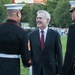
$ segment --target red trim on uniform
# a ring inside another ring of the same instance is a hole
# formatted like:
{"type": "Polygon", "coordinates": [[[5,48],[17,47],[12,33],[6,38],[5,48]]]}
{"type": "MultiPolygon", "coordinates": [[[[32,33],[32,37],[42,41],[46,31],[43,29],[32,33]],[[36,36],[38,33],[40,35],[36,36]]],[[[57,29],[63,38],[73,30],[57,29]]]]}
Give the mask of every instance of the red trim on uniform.
{"type": "Polygon", "coordinates": [[[15,4],[15,0],[12,0],[12,4],[15,4]]]}

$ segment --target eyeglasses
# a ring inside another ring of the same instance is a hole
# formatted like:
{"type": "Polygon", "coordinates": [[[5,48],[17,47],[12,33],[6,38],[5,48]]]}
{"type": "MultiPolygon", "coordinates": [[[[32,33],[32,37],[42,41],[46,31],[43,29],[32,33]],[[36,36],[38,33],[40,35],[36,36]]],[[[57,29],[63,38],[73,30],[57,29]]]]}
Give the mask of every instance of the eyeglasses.
{"type": "Polygon", "coordinates": [[[71,13],[73,13],[73,12],[75,9],[68,11],[71,13]]]}
{"type": "Polygon", "coordinates": [[[20,10],[21,14],[23,14],[23,10],[20,10]]]}

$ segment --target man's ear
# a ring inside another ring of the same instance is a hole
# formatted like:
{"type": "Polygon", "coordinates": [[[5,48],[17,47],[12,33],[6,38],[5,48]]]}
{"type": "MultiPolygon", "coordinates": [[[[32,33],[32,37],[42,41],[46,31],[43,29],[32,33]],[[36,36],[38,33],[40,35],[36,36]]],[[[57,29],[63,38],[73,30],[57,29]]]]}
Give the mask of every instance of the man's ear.
{"type": "Polygon", "coordinates": [[[17,14],[17,17],[19,17],[19,12],[15,13],[17,14]]]}
{"type": "Polygon", "coordinates": [[[47,22],[51,21],[49,20],[51,19],[47,18],[47,22]]]}

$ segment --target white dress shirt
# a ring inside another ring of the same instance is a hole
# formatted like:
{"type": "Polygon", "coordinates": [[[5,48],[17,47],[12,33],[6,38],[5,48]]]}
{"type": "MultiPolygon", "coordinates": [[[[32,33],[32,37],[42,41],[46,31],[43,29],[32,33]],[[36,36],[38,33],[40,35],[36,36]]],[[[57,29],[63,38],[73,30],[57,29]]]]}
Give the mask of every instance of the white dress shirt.
{"type": "Polygon", "coordinates": [[[47,27],[43,30],[42,30],[39,28],[40,37],[41,39],[41,31],[45,31],[44,32],[44,41],[45,43],[47,33],[48,27],[47,27]]]}

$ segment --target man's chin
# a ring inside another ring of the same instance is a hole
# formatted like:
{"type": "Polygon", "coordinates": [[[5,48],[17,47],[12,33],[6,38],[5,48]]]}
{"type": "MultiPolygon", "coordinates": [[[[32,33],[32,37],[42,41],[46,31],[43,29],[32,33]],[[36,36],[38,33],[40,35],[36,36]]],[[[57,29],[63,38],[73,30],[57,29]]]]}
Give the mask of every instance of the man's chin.
{"type": "Polygon", "coordinates": [[[75,21],[75,18],[73,17],[72,16],[72,21],[75,21]]]}
{"type": "Polygon", "coordinates": [[[72,19],[72,21],[75,21],[75,19],[72,19]]]}

